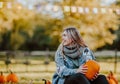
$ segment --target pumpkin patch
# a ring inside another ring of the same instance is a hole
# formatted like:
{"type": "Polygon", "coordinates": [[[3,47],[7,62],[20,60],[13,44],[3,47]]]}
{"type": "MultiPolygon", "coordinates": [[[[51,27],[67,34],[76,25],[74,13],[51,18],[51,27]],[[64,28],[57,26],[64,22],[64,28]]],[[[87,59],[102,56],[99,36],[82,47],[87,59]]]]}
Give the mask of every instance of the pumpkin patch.
{"type": "Polygon", "coordinates": [[[95,75],[95,74],[99,72],[100,68],[100,66],[96,61],[92,60],[88,60],[84,65],[87,65],[88,66],[88,70],[86,74],[85,75],[89,80],[93,78],[95,75]]]}

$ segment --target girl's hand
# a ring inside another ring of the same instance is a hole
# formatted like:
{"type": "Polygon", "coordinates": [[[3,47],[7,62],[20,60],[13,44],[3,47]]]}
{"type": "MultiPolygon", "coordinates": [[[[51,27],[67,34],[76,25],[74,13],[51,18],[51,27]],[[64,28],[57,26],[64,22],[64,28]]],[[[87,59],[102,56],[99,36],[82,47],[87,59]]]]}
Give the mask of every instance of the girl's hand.
{"type": "Polygon", "coordinates": [[[95,80],[98,76],[99,73],[94,74],[96,75],[91,79],[91,81],[95,80]]]}
{"type": "Polygon", "coordinates": [[[82,65],[77,69],[77,73],[79,73],[86,74],[86,73],[88,69],[87,65],[82,65]]]}

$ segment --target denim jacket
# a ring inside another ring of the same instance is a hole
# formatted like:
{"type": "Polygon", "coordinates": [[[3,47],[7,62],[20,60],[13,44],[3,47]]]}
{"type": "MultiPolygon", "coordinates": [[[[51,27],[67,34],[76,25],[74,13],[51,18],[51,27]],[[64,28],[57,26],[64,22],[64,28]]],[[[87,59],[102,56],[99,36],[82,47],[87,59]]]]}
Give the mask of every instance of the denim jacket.
{"type": "Polygon", "coordinates": [[[68,77],[68,76],[76,73],[76,71],[79,67],[80,66],[86,62],[86,60],[93,59],[95,59],[91,50],[87,47],[85,48],[80,48],[80,51],[82,51],[81,55],[80,54],[79,58],[75,59],[73,59],[69,57],[65,56],[65,57],[61,54],[61,50],[58,49],[56,52],[55,57],[55,61],[57,69],[53,76],[52,80],[52,84],[64,84],[65,78],[68,77]],[[83,52],[84,51],[87,49],[89,51],[87,53],[83,52]]]}

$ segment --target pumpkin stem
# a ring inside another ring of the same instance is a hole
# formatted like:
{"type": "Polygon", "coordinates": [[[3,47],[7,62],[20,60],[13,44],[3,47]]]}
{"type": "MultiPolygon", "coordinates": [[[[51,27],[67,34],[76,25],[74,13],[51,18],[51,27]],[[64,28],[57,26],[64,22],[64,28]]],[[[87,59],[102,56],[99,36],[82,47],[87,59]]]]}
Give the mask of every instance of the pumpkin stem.
{"type": "Polygon", "coordinates": [[[110,70],[110,75],[113,76],[113,72],[111,71],[110,70]]]}
{"type": "Polygon", "coordinates": [[[12,74],[13,73],[11,69],[9,69],[9,72],[12,74]]]}
{"type": "Polygon", "coordinates": [[[0,71],[2,77],[3,73],[1,70],[1,73],[0,71]]]}
{"type": "Polygon", "coordinates": [[[46,79],[42,79],[43,82],[44,80],[44,84],[47,84],[46,79]]]}

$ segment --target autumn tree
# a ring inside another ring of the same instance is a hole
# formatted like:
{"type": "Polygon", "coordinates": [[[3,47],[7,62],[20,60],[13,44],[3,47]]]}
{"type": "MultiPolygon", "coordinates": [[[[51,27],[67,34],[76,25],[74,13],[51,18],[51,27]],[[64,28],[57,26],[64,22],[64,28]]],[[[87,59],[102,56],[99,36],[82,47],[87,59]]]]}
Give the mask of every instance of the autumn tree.
{"type": "Polygon", "coordinates": [[[20,4],[16,2],[2,2],[4,3],[3,6],[0,10],[0,32],[1,36],[0,34],[1,38],[0,40],[1,44],[1,47],[5,48],[5,49],[10,49],[15,50],[19,48],[25,41],[24,33],[25,33],[29,36],[32,36],[34,27],[32,21],[32,20],[34,16],[34,12],[25,8],[22,8],[24,7],[20,4]],[[6,48],[5,47],[6,44],[10,46],[6,46],[6,48]],[[11,4],[9,7],[8,4],[11,4]]]}
{"type": "MultiPolygon", "coordinates": [[[[7,44],[5,49],[15,49],[13,50],[20,49],[28,49],[33,50],[38,49],[40,50],[44,48],[45,50],[44,46],[48,47],[52,49],[56,49],[59,44],[61,40],[60,37],[62,29],[68,26],[74,26],[78,28],[83,38],[88,45],[91,49],[95,50],[107,44],[113,44],[113,40],[117,37],[116,36],[114,32],[115,31],[118,29],[118,17],[119,17],[114,10],[117,7],[113,4],[112,4],[108,6],[103,6],[99,0],[63,0],[63,1],[55,3],[54,5],[58,5],[59,6],[61,10],[56,10],[62,12],[61,18],[55,18],[54,15],[50,16],[49,13],[44,14],[40,13],[42,12],[38,13],[37,10],[29,10],[20,4],[16,2],[12,3],[12,7],[8,8],[7,9],[5,5],[1,10],[0,8],[0,19],[1,17],[0,24],[0,43],[1,43],[0,47],[4,48],[5,46],[3,45],[7,44]],[[73,11],[74,7],[77,7],[77,11],[73,11]],[[70,7],[70,9],[65,9],[66,6],[70,7]],[[83,10],[81,13],[81,8],[83,8],[83,10]],[[78,9],[80,6],[80,10],[78,9]],[[111,11],[112,9],[112,13],[111,11]]],[[[51,13],[53,11],[52,9],[51,13]]]]}
{"type": "Polygon", "coordinates": [[[77,12],[72,12],[72,10],[68,11],[63,10],[64,15],[64,17],[61,22],[61,25],[65,26],[63,27],[70,26],[74,26],[78,27],[78,30],[79,28],[81,34],[85,41],[91,49],[96,50],[96,49],[101,47],[107,44],[112,44],[114,39],[117,38],[115,37],[117,36],[110,31],[114,31],[118,29],[118,17],[114,11],[115,6],[116,5],[112,4],[108,6],[102,6],[100,1],[98,0],[74,0],[76,1],[68,0],[64,0],[62,4],[63,9],[64,9],[64,6],[77,7],[83,7],[84,9],[83,13],[82,11],[81,14],[77,9],[77,12]],[[97,13],[94,12],[93,9],[96,8],[98,9],[97,13]],[[101,10],[101,8],[105,8],[107,10],[103,11],[101,10]],[[113,12],[109,12],[110,8],[112,8],[113,12]],[[87,10],[89,7],[89,13],[86,11],[84,10],[87,10]]]}
{"type": "MultiPolygon", "coordinates": [[[[119,22],[119,26],[118,30],[114,31],[114,32],[116,35],[116,40],[115,38],[112,45],[108,45],[110,44],[104,46],[103,48],[106,49],[111,49],[112,50],[113,49],[120,50],[120,44],[119,46],[120,42],[120,13],[119,15],[120,12],[118,11],[117,10],[118,14],[118,16],[117,14],[119,22]]],[[[120,0],[116,0],[116,5],[119,9],[120,7],[120,0]]]]}

